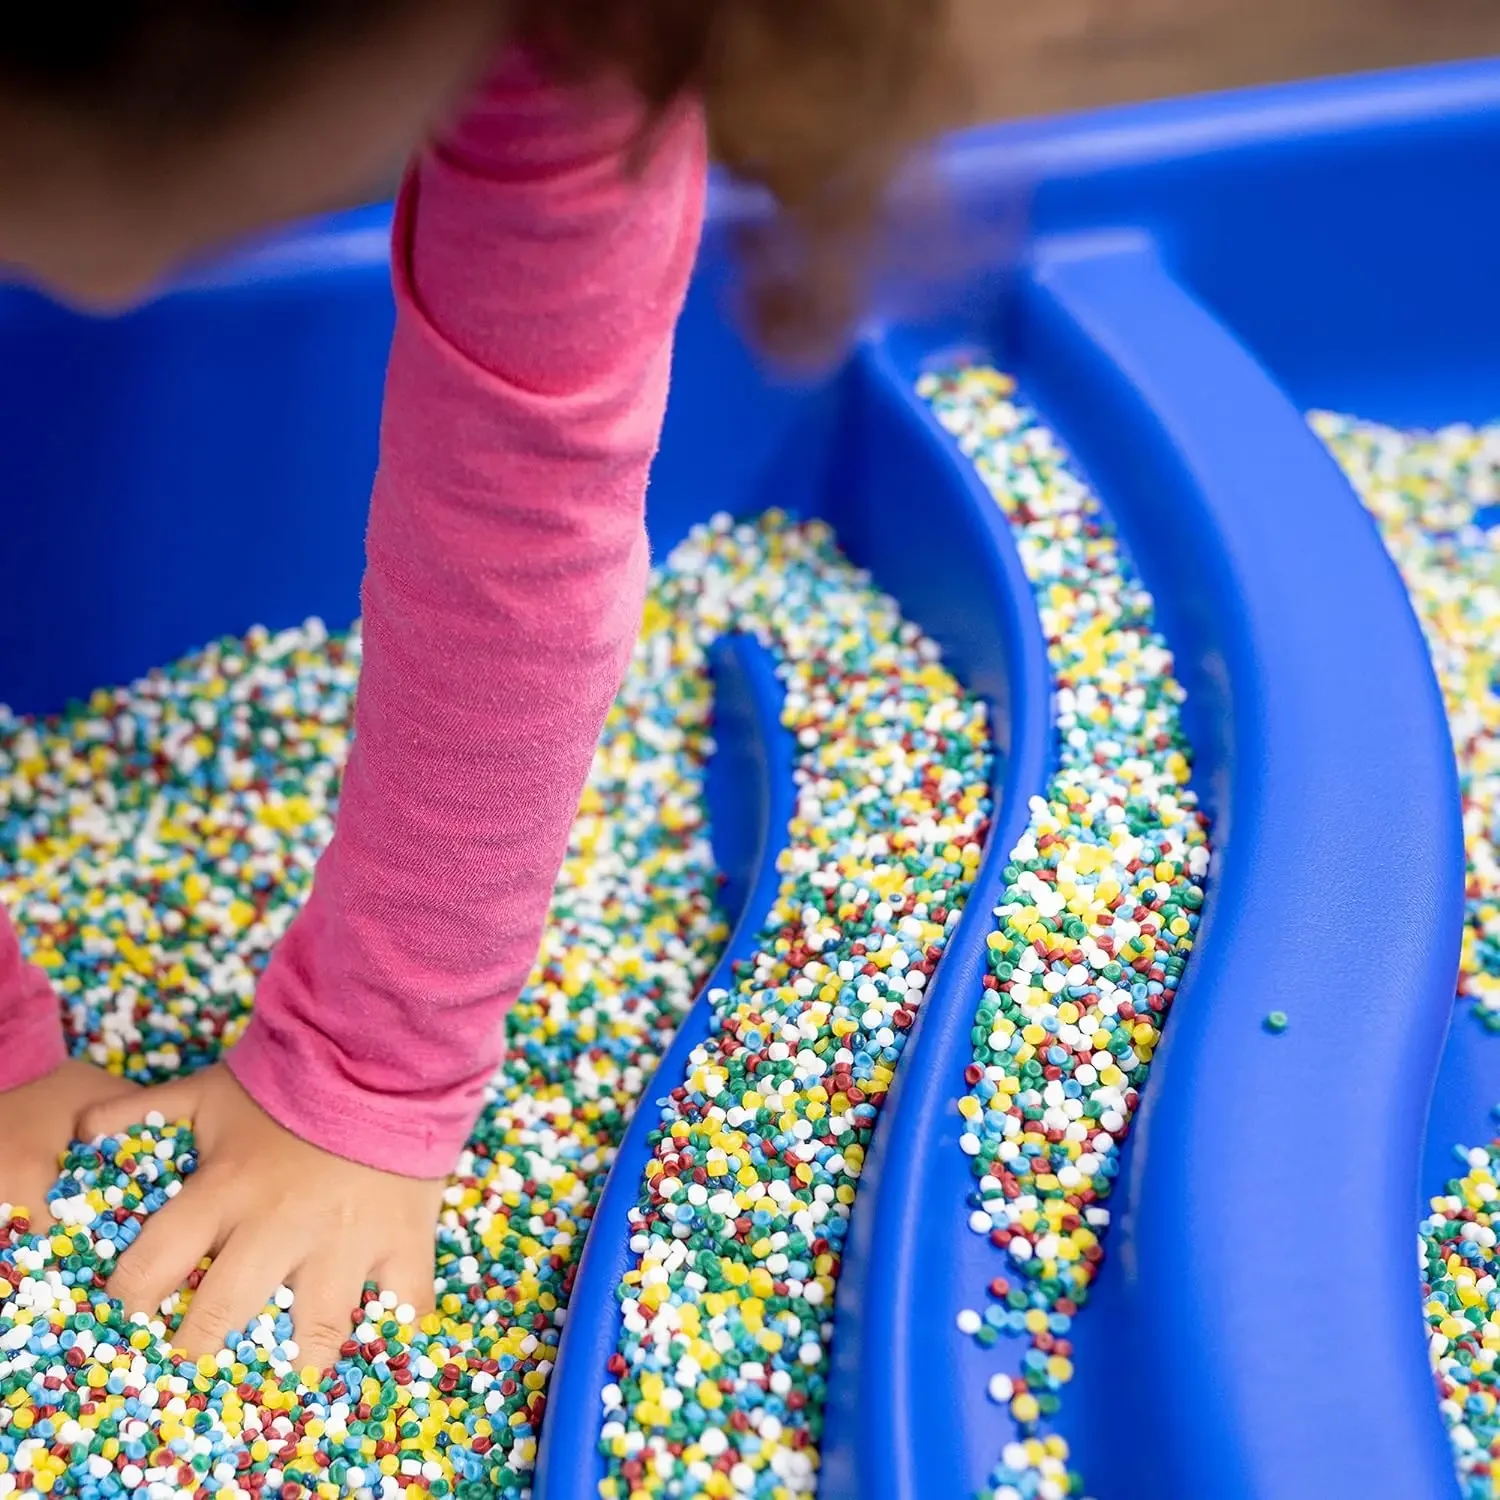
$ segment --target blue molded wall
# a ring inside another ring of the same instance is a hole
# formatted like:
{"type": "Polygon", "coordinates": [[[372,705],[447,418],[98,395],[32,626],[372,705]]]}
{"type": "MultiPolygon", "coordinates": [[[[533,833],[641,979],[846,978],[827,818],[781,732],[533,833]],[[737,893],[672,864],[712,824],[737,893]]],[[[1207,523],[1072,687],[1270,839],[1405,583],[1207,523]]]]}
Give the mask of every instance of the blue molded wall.
{"type": "Polygon", "coordinates": [[[340,626],[357,613],[363,530],[376,454],[379,402],[391,325],[387,262],[388,213],[372,209],[251,254],[133,314],[111,321],[84,320],[22,290],[0,290],[0,490],[8,568],[0,600],[0,700],[19,710],[52,709],[95,686],[127,679],[210,638],[258,622],[281,628],[315,613],[340,626]]]}

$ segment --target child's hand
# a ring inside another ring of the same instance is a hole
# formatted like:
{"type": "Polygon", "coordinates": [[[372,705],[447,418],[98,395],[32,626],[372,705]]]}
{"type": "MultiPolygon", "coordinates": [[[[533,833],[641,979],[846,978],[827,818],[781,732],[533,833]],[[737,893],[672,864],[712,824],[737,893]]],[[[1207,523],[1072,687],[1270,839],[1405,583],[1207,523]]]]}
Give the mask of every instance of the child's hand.
{"type": "Polygon", "coordinates": [[[47,1208],[46,1195],[59,1176],[61,1156],[79,1133],[79,1118],[93,1107],[124,1104],[142,1092],[133,1085],[83,1061],[69,1060],[36,1081],[0,1094],[0,1202],[29,1210],[32,1230],[51,1228],[54,1222],[47,1208]]]}
{"type": "Polygon", "coordinates": [[[83,1122],[88,1138],[120,1133],[152,1111],[193,1125],[200,1164],[178,1195],[150,1217],[109,1280],[109,1292],[123,1301],[128,1312],[153,1315],[207,1255],[214,1260],[195,1292],[174,1342],[195,1357],[220,1351],[230,1330],[245,1331],[284,1283],[296,1292],[293,1316],[301,1366],[328,1367],[352,1332],[351,1310],[358,1307],[366,1280],[395,1291],[422,1313],[433,1307],[435,1230],[445,1183],[395,1176],[343,1159],[301,1140],[266,1115],[222,1064],[190,1077],[139,1093],[135,1099],[90,1111],[83,1122]]]}

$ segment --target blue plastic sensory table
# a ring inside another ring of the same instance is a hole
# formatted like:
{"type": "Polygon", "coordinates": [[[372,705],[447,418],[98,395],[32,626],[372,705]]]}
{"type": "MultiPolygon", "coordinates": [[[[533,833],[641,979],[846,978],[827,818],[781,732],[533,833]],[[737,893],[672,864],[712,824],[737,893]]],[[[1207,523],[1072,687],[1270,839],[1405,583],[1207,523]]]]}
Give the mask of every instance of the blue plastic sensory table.
{"type": "MultiPolygon", "coordinates": [[[[829,377],[793,384],[766,372],[734,329],[732,234],[761,205],[720,183],[676,353],[677,380],[648,505],[658,555],[716,510],[821,516],[994,709],[997,814],[976,887],[907,1047],[862,1180],[838,1301],[820,1491],[826,1500],[956,1500],[979,1492],[1015,1426],[985,1384],[1020,1358],[1017,1340],[982,1350],[954,1322],[1001,1267],[999,1253],[967,1227],[971,1171],[957,1144],[970,1029],[1000,872],[1055,759],[1050,677],[1037,611],[1004,517],[914,391],[921,372],[980,357],[1011,371],[1096,489],[1150,588],[1185,689],[1197,789],[1213,820],[1213,859],[1200,937],[1142,1102],[1113,1200],[1105,1269],[1074,1330],[1076,1372],[1055,1422],[1099,1500],[1414,1500],[1458,1493],[1428,1365],[1414,1255],[1419,1205],[1450,1176],[1453,1144],[1484,1142],[1500,1091],[1500,1042],[1453,1008],[1464,879],[1457,783],[1442,702],[1403,586],[1356,498],[1304,421],[1314,406],[1411,426],[1500,418],[1500,64],[1481,63],[1193,100],[980,131],[948,142],[937,164],[957,230],[972,244],[1000,243],[1024,207],[1026,246],[924,300],[890,285],[852,355],[829,377]],[[1261,1026],[1271,1008],[1291,1017],[1284,1036],[1261,1026]]],[[[134,315],[95,324],[15,289],[0,294],[0,459],[9,565],[0,600],[0,701],[34,711],[141,672],[225,631],[354,617],[390,313],[384,208],[310,225],[199,273],[134,315]]],[[[656,1106],[708,1024],[701,1001],[665,1058],[616,1160],[585,1249],[548,1398],[538,1500],[596,1500],[602,1389],[620,1325],[616,1295],[656,1106]]],[[[772,679],[755,656],[720,655],[721,760],[711,780],[716,849],[741,919],[724,964],[746,947],[769,903],[791,792],[772,679]]]]}

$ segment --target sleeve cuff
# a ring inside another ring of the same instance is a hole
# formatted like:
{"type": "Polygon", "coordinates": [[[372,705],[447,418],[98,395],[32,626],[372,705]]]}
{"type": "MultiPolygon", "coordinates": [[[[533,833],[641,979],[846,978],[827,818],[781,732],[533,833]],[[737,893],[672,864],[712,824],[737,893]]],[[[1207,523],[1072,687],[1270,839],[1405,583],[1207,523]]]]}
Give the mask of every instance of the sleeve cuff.
{"type": "Polygon", "coordinates": [[[297,1029],[257,1013],[224,1061],[234,1077],[262,1110],[300,1139],[340,1157],[399,1176],[433,1180],[451,1175],[483,1102],[483,1088],[467,1088],[458,1098],[398,1098],[366,1092],[333,1061],[319,1056],[318,1039],[296,1035],[297,1029]]]}
{"type": "Polygon", "coordinates": [[[44,994],[10,999],[0,998],[0,1092],[10,1091],[35,1081],[59,1067],[69,1056],[56,999],[49,991],[44,994]],[[6,1011],[12,1004],[19,1008],[19,1014],[7,1015],[6,1011]]]}

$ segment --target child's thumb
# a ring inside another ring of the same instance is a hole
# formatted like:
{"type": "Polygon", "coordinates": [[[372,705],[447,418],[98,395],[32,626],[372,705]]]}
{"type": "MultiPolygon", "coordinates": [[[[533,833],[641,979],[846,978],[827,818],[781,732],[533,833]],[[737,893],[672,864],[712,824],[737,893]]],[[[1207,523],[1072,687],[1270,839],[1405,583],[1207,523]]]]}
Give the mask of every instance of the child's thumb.
{"type": "Polygon", "coordinates": [[[196,1079],[189,1077],[96,1103],[81,1112],[77,1125],[77,1139],[90,1142],[121,1134],[134,1126],[155,1122],[159,1118],[166,1121],[191,1120],[196,1113],[198,1089],[196,1079]]]}

